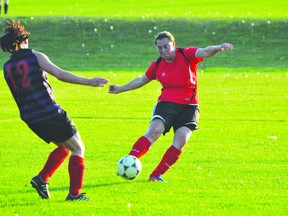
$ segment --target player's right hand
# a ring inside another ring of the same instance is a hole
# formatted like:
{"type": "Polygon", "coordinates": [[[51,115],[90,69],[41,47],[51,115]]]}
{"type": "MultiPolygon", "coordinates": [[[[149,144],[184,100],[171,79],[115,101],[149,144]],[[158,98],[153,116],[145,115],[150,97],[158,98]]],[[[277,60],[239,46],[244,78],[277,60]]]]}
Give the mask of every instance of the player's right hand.
{"type": "Polygon", "coordinates": [[[112,94],[116,94],[119,93],[119,86],[118,86],[114,84],[110,84],[109,87],[109,91],[108,92],[112,94]]]}

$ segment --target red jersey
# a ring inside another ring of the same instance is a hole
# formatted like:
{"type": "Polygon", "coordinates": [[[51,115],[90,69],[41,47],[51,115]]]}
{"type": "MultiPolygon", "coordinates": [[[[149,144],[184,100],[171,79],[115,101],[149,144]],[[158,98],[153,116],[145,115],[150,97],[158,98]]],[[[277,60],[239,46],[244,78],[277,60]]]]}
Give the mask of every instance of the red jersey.
{"type": "Polygon", "coordinates": [[[198,105],[197,84],[197,68],[199,62],[203,61],[203,58],[196,58],[195,54],[198,48],[192,47],[184,48],[183,54],[180,53],[178,47],[176,47],[176,55],[173,62],[169,63],[162,59],[157,66],[155,61],[151,64],[145,73],[148,79],[151,80],[155,79],[159,81],[162,85],[162,92],[157,101],[163,101],[189,105],[198,105]]]}

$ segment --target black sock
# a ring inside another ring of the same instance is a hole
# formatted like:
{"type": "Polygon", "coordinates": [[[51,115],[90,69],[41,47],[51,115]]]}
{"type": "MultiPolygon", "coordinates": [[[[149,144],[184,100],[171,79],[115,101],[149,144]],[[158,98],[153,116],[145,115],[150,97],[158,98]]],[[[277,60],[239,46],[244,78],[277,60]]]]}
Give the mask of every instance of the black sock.
{"type": "Polygon", "coordinates": [[[8,4],[4,4],[4,13],[7,14],[8,10],[8,4]]]}

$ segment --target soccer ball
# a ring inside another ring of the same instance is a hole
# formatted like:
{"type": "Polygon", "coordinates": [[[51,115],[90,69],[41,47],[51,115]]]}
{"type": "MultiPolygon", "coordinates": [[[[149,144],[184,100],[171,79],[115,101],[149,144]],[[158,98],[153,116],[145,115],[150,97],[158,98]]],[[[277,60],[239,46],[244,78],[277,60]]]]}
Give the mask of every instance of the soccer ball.
{"type": "Polygon", "coordinates": [[[142,169],[142,165],[140,161],[137,157],[131,155],[127,155],[120,159],[118,163],[117,175],[118,175],[127,180],[131,180],[136,178],[140,173],[142,169]]]}

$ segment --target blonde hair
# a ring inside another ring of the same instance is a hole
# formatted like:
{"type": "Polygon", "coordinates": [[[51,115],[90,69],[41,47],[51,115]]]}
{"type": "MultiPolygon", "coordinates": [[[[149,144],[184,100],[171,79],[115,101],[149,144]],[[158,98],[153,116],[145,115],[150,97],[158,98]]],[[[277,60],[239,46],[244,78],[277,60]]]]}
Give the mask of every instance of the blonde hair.
{"type": "Polygon", "coordinates": [[[155,40],[154,42],[156,46],[157,43],[158,38],[160,40],[164,38],[168,38],[169,40],[175,44],[175,40],[173,35],[169,32],[168,31],[164,31],[159,33],[158,33],[156,37],[155,36],[155,40]]]}

